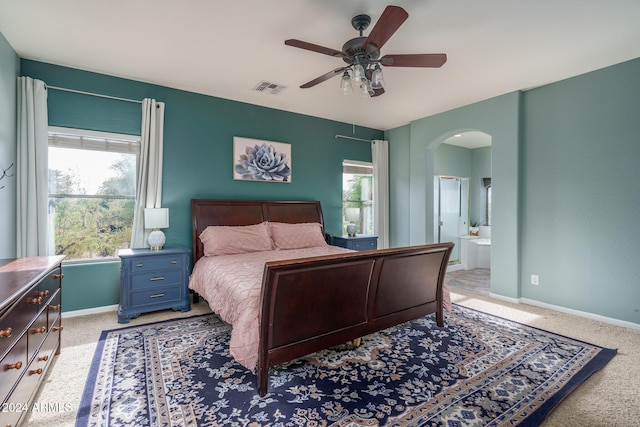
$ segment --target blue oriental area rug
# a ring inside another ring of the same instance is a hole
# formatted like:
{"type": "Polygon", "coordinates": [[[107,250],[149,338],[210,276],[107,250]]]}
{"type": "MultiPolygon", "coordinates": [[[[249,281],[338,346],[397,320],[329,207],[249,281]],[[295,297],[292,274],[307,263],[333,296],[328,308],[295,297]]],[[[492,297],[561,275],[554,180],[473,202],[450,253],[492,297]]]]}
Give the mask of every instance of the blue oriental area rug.
{"type": "Polygon", "coordinates": [[[263,399],[257,395],[255,375],[237,363],[228,353],[229,327],[213,315],[205,315],[103,332],[93,361],[77,420],[77,426],[367,426],[375,425],[422,426],[538,425],[557,404],[592,374],[607,364],[617,352],[456,305],[442,328],[437,327],[432,315],[363,337],[361,347],[341,346],[310,355],[271,370],[269,392],[263,399]]]}

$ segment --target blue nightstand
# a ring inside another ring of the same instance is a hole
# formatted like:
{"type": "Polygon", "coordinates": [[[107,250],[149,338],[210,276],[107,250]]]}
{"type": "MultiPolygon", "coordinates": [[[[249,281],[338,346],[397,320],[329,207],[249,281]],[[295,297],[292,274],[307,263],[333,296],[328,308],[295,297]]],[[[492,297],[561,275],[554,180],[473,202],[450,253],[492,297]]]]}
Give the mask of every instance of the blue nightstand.
{"type": "Polygon", "coordinates": [[[183,247],[174,247],[161,250],[139,249],[132,249],[120,250],[118,254],[121,260],[121,282],[120,303],[118,313],[118,323],[128,323],[131,318],[136,318],[142,313],[170,308],[184,312],[191,311],[188,287],[190,249],[183,247]]]}
{"type": "Polygon", "coordinates": [[[344,235],[342,236],[332,236],[331,239],[332,245],[354,250],[360,251],[377,249],[377,236],[373,235],[357,235],[354,237],[344,235]]]}

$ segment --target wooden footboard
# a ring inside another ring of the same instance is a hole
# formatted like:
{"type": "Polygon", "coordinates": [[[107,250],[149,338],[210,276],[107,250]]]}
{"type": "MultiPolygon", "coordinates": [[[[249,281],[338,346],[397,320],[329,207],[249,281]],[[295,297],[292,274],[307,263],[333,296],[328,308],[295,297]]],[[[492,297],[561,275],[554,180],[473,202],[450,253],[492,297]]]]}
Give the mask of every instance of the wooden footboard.
{"type": "Polygon", "coordinates": [[[438,326],[444,326],[442,286],[453,243],[438,244],[351,253],[329,256],[266,263],[262,288],[259,357],[257,370],[259,393],[262,397],[267,393],[269,368],[305,355],[435,312],[438,326]]]}

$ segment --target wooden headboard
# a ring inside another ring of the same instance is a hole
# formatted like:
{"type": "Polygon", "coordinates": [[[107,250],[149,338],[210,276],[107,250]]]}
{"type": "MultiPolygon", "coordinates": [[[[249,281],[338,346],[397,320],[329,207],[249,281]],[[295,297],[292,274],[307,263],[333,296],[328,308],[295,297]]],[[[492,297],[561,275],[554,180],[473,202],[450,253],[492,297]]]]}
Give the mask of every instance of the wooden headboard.
{"type": "Polygon", "coordinates": [[[191,199],[191,205],[193,236],[193,249],[194,263],[203,256],[203,245],[198,237],[207,226],[237,226],[258,224],[267,221],[291,223],[300,223],[315,222],[320,223],[324,233],[324,224],[320,201],[291,201],[269,200],[229,200],[207,199],[191,199]]]}

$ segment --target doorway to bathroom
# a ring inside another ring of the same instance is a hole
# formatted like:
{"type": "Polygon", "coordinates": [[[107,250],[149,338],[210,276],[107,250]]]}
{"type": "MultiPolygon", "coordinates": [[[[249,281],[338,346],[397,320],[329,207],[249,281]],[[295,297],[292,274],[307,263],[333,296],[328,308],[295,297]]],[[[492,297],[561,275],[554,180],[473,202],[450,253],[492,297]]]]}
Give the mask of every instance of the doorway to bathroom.
{"type": "Polygon", "coordinates": [[[454,242],[454,247],[449,262],[450,266],[460,264],[460,236],[467,235],[469,227],[469,177],[462,177],[438,175],[434,177],[434,206],[435,210],[434,215],[434,236],[438,243],[447,242],[454,242]]]}

